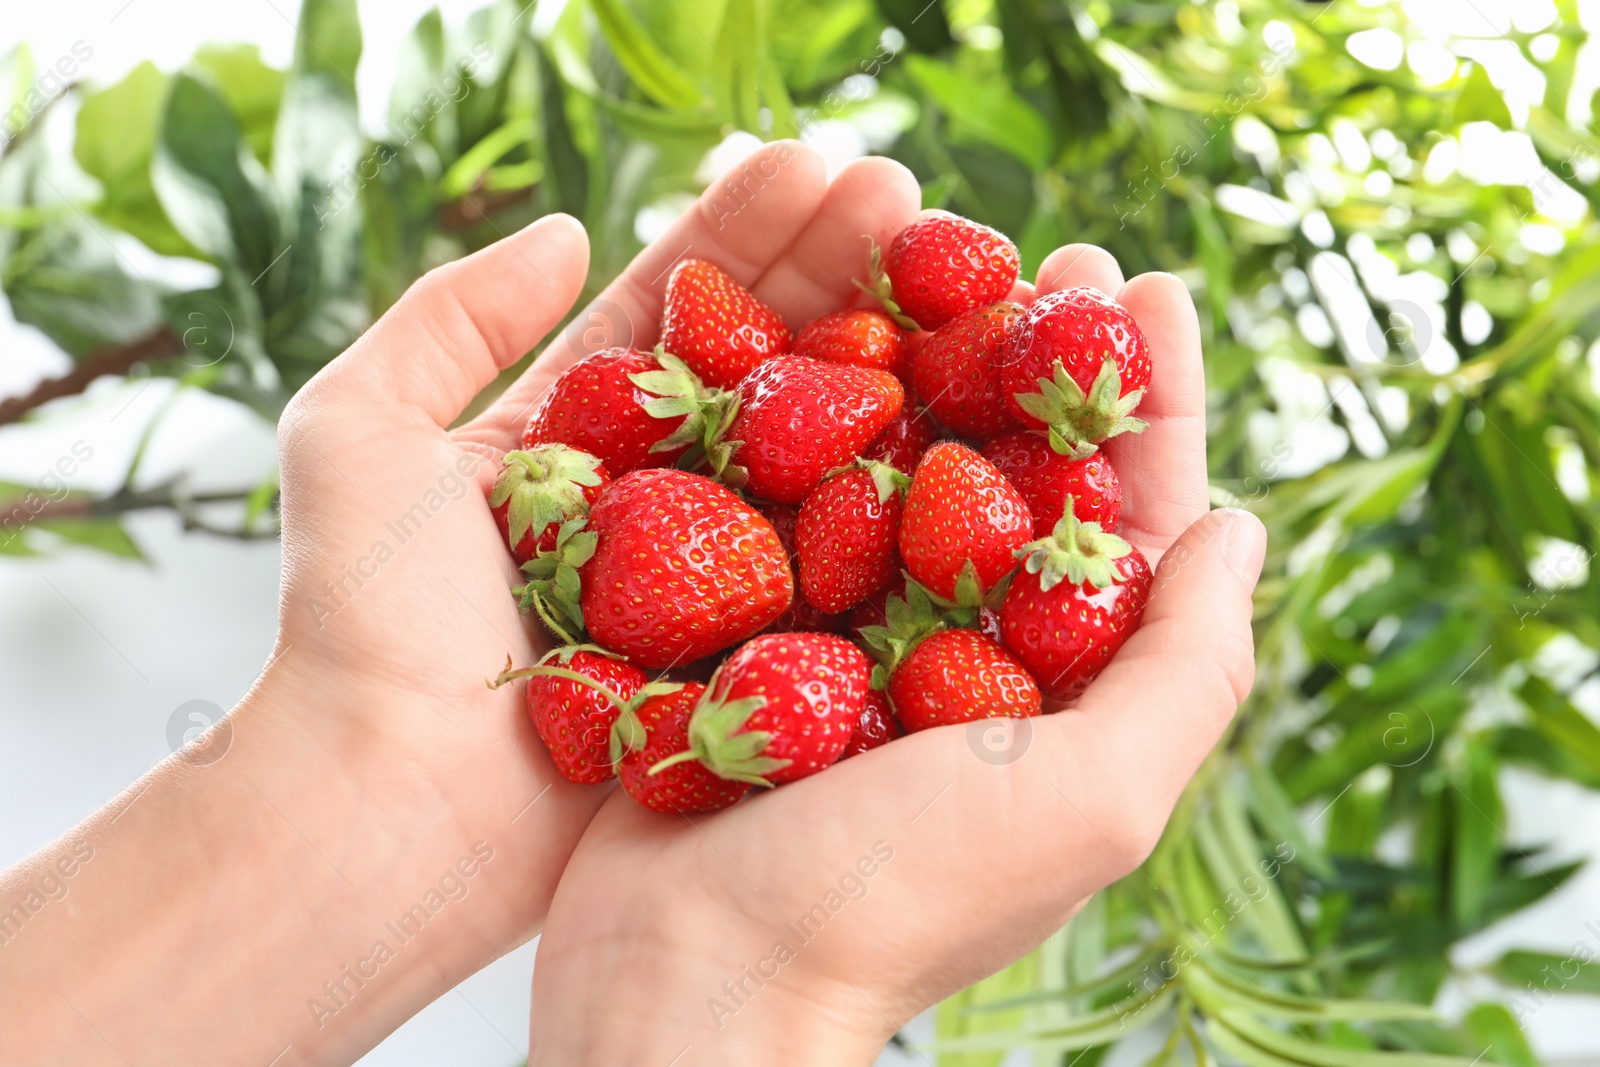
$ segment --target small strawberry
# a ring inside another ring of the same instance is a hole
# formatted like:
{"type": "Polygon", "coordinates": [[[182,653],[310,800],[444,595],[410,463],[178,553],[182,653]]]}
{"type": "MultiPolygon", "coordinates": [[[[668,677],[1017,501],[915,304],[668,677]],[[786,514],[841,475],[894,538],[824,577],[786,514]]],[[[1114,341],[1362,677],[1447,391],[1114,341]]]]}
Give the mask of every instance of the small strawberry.
{"type": "Polygon", "coordinates": [[[684,259],[673,268],[666,283],[660,341],[664,349],[684,361],[707,385],[730,389],[764,361],[790,350],[791,333],[781,317],[717,267],[699,259],[684,259]]]}
{"type": "Polygon", "coordinates": [[[1120,515],[1122,493],[1119,476],[1105,455],[1099,451],[1079,460],[1052,450],[1045,434],[1025,430],[988,441],[980,451],[1026,499],[1033,519],[1033,538],[1048,538],[1063,514],[1068,499],[1072,499],[1078,520],[1099,523],[1103,529],[1113,529],[1120,515]]]}
{"type": "Polygon", "coordinates": [[[880,461],[907,475],[913,473],[923,454],[939,438],[938,429],[932,418],[927,416],[925,409],[911,405],[909,399],[900,412],[863,451],[863,457],[880,461]]]}
{"type": "Polygon", "coordinates": [[[739,384],[740,407],[726,435],[738,467],[727,467],[724,479],[741,483],[750,494],[779,503],[799,504],[817,487],[827,472],[852,462],[900,411],[905,393],[899,381],[886,372],[786,355],[764,363],[739,384]]]}
{"type": "MultiPolygon", "coordinates": [[[[652,451],[655,446],[674,431],[674,423],[652,415],[646,406],[658,397],[640,388],[633,380],[635,375],[660,373],[664,369],[656,356],[626,348],[612,348],[587,355],[561,373],[542,398],[522,436],[525,449],[547,442],[561,443],[599,457],[614,478],[642,466],[671,466],[684,449],[652,451]]],[[[677,383],[679,388],[701,389],[697,380],[692,383],[677,383]]]]}
{"type": "Polygon", "coordinates": [[[944,212],[929,212],[899,232],[885,254],[875,246],[872,251],[870,292],[880,297],[886,309],[909,329],[936,330],[968,309],[1006,299],[1017,279],[1021,262],[1016,247],[1005,235],[973,221],[944,212]]]}
{"type": "Polygon", "coordinates": [[[903,495],[911,480],[885,464],[863,459],[859,464],[830,476],[808,497],[800,510],[793,540],[799,561],[799,584],[805,599],[821,611],[835,613],[846,611],[888,584],[898,571],[897,535],[901,519],[903,495]]]}
{"type": "Polygon", "coordinates": [[[1121,538],[1103,531],[1098,523],[1082,523],[1068,510],[1050,535],[1023,548],[1024,567],[1011,584],[1000,610],[1003,644],[1035,675],[1044,691],[1054,699],[1073,699],[1097,676],[1140,623],[1150,594],[1151,571],[1144,555],[1121,538]]]}
{"type": "Polygon", "coordinates": [[[791,352],[797,356],[882,370],[899,375],[906,352],[905,335],[895,320],[882,311],[871,309],[849,309],[822,316],[803,327],[795,337],[791,352]]]}
{"type": "Polygon", "coordinates": [[[1007,338],[1024,312],[1020,304],[1003,302],[968,310],[939,329],[918,352],[911,371],[916,392],[940,423],[961,436],[982,441],[1017,427],[1019,423],[1007,405],[1001,357],[1007,338]]]}
{"type": "Polygon", "coordinates": [[[840,761],[886,744],[891,740],[904,735],[904,731],[894,717],[886,696],[881,690],[869,689],[861,717],[844,750],[840,757],[840,761]]]}
{"type": "Polygon", "coordinates": [[[838,760],[859,722],[869,686],[871,663],[858,648],[841,638],[823,633],[762,634],[740,647],[720,667],[689,721],[689,750],[654,767],[655,772],[695,759],[723,778],[763,785],[795,781],[824,769],[838,760]]]}
{"type": "Polygon", "coordinates": [[[1038,686],[1025,668],[994,640],[974,630],[944,628],[922,639],[892,674],[887,693],[901,724],[908,732],[986,718],[1038,716],[1042,711],[1042,697],[1038,686]]]}
{"type": "MultiPolygon", "coordinates": [[[[763,633],[818,632],[843,634],[846,630],[846,620],[843,615],[822,612],[810,604],[802,594],[792,598],[789,608],[765,629],[763,633]]],[[[787,552],[792,572],[799,575],[799,563],[794,548],[794,535],[800,509],[792,505],[764,503],[757,508],[772,524],[787,552]]]]}
{"type": "Polygon", "coordinates": [[[591,509],[589,532],[598,535],[598,544],[581,572],[581,613],[595,641],[646,668],[657,669],[690,662],[732,645],[760,631],[785,610],[795,592],[785,549],[769,521],[728,489],[699,475],[675,470],[645,470],[617,479],[591,509]]]}
{"type": "Polygon", "coordinates": [[[547,653],[535,667],[516,670],[508,669],[489,685],[494,689],[516,678],[527,677],[526,702],[528,714],[558,771],[569,781],[587,784],[601,783],[615,776],[611,747],[612,729],[621,708],[649,682],[645,672],[593,646],[566,646],[547,653]]]}
{"type": "Polygon", "coordinates": [[[583,518],[610,478],[602,462],[593,455],[559,444],[542,444],[506,453],[501,471],[487,499],[515,560],[522,565],[535,557],[541,549],[554,549],[560,525],[570,519],[583,518]]]}
{"type": "Polygon", "coordinates": [[[900,576],[878,595],[862,603],[848,618],[861,643],[879,663],[873,674],[873,685],[882,687],[917,644],[933,632],[948,628],[974,629],[999,641],[999,613],[985,606],[961,606],[936,598],[918,582],[900,576]]]}
{"type": "Polygon", "coordinates": [[[941,442],[928,449],[916,471],[904,505],[899,537],[900,552],[912,577],[938,596],[972,607],[1015,567],[1014,552],[1028,541],[1033,524],[1023,496],[980,454],[958,443],[941,442]]]}
{"type": "Polygon", "coordinates": [[[1066,455],[1087,456],[1103,440],[1123,432],[1142,432],[1146,423],[1132,416],[1150,382],[1152,366],[1148,342],[1130,313],[1104,294],[1082,286],[1050,293],[1037,299],[1011,332],[1002,358],[1004,387],[1011,410],[1027,427],[1049,430],[1052,447],[1066,455]]]}
{"type": "Polygon", "coordinates": [[[657,765],[687,749],[690,716],[707,687],[696,682],[680,686],[653,682],[639,691],[629,709],[619,716],[616,728],[617,774],[626,793],[645,807],[666,814],[691,814],[709,812],[732,806],[750,789],[749,783],[721,778],[696,761],[681,761],[657,772],[657,765]]]}

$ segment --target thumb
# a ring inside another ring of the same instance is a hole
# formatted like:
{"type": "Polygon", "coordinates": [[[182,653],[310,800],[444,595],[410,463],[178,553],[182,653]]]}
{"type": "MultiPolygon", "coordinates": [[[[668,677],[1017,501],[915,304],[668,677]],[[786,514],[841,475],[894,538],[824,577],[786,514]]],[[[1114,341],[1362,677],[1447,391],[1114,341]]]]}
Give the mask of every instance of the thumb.
{"type": "Polygon", "coordinates": [[[1079,701],[1078,711],[1095,719],[1106,771],[1103,782],[1123,782],[1141,796],[1141,807],[1162,812],[1162,821],[1249,691],[1254,679],[1254,648],[1251,628],[1252,596],[1265,556],[1267,533],[1257,517],[1240,509],[1213,510],[1192,524],[1160,559],[1143,624],[1079,701]]]}

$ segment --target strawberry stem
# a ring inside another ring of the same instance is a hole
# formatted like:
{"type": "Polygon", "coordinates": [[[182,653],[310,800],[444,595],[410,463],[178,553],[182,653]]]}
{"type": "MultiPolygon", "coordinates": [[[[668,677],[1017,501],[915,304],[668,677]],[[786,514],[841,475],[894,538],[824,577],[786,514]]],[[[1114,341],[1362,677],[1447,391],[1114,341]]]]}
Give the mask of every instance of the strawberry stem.
{"type": "Polygon", "coordinates": [[[1046,592],[1064,580],[1079,584],[1088,582],[1101,589],[1126,579],[1116,561],[1132,552],[1132,546],[1121,537],[1103,530],[1098,522],[1079,522],[1074,512],[1074,499],[1068,496],[1064,513],[1048,537],[1032,542],[1018,550],[1017,554],[1027,572],[1039,576],[1040,588],[1046,592]]]}
{"type": "Polygon", "coordinates": [[[1046,425],[1051,446],[1058,453],[1080,459],[1094,453],[1101,442],[1125,432],[1143,432],[1148,424],[1132,415],[1142,399],[1145,390],[1137,388],[1122,396],[1120,371],[1114,358],[1108,353],[1087,394],[1067,372],[1061,360],[1054,361],[1050,378],[1038,377],[1039,393],[1015,393],[1016,402],[1030,415],[1046,425]]]}

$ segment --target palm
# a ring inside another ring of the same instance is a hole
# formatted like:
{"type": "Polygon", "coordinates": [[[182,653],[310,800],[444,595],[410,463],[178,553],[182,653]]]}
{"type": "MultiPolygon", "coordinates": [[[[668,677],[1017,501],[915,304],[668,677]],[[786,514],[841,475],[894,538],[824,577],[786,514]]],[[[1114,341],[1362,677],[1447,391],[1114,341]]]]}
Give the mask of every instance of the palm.
{"type": "MultiPolygon", "coordinates": [[[[1014,732],[987,723],[923,732],[707,818],[663,818],[613,794],[588,829],[558,887],[536,973],[536,1040],[540,1000],[558,1002],[575,973],[606,983],[594,960],[660,955],[660,966],[704,970],[666,993],[680,1010],[659,1021],[689,1041],[709,1021],[707,998],[722,996],[722,981],[769,955],[785,927],[810,911],[880,841],[894,853],[865,884],[867,896],[831,915],[828,935],[807,944],[783,973],[802,972],[822,989],[850,985],[868,1026],[902,1020],[921,1007],[1010,961],[1059,927],[1086,895],[1132,868],[1147,853],[1179,792],[1248,685],[1248,628],[1243,650],[1200,647],[1229,637],[1226,626],[1209,638],[1191,626],[1208,601],[1231,595],[1235,615],[1246,587],[1213,589],[1209,575],[1185,577],[1179,562],[1205,540],[1202,529],[1163,568],[1147,625],[1071,713],[1046,717],[1014,732]],[[873,994],[870,979],[887,971],[908,979],[873,994]],[[967,945],[954,968],[933,947],[967,945]],[[1180,694],[1204,713],[1185,716],[1180,694]]],[[[1087,284],[1119,296],[1151,338],[1156,376],[1140,413],[1151,425],[1143,436],[1118,439],[1108,448],[1125,485],[1124,532],[1155,564],[1206,510],[1203,379],[1195,314],[1182,284],[1157,274],[1124,285],[1116,263],[1102,250],[1073,245],[1048,258],[1038,274],[1041,291],[1087,284]]],[[[882,243],[918,212],[918,189],[903,169],[871,159],[844,171],[817,212],[785,251],[757,241],[786,200],[782,189],[763,190],[722,234],[696,234],[692,254],[719,261],[795,324],[852,301],[860,257],[837,252],[857,247],[864,232],[882,243]],[[813,259],[796,251],[829,248],[813,259]]],[[[653,319],[653,298],[640,293],[640,310],[653,319]]]]}

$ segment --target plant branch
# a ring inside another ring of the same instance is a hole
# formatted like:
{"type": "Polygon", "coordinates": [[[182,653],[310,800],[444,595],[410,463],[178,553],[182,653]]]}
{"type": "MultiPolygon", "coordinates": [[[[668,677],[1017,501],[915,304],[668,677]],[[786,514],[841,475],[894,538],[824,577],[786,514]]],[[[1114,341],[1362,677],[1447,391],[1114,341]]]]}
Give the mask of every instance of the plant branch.
{"type": "Polygon", "coordinates": [[[177,482],[168,482],[147,489],[135,490],[124,488],[108,496],[97,498],[85,495],[70,496],[35,507],[29,506],[27,496],[0,506],[0,530],[16,530],[33,523],[62,519],[102,518],[164,508],[176,511],[182,519],[185,529],[248,540],[277,537],[277,527],[260,530],[219,527],[203,519],[196,509],[211,504],[245,502],[257,493],[257,486],[192,494],[184,494],[177,482]]]}
{"type": "Polygon", "coordinates": [[[488,192],[479,187],[474,188],[457,201],[444,205],[439,212],[439,226],[444,232],[455,233],[469,229],[488,219],[492,215],[506,208],[532,200],[537,185],[531,185],[526,187],[502,192],[488,192]]]}
{"type": "Polygon", "coordinates": [[[81,393],[95,380],[104,375],[125,375],[137,364],[175,355],[182,351],[181,340],[165,327],[126,345],[98,350],[79,360],[67,374],[40,382],[30,393],[0,400],[0,426],[18,421],[31,411],[52,400],[81,393]]]}

